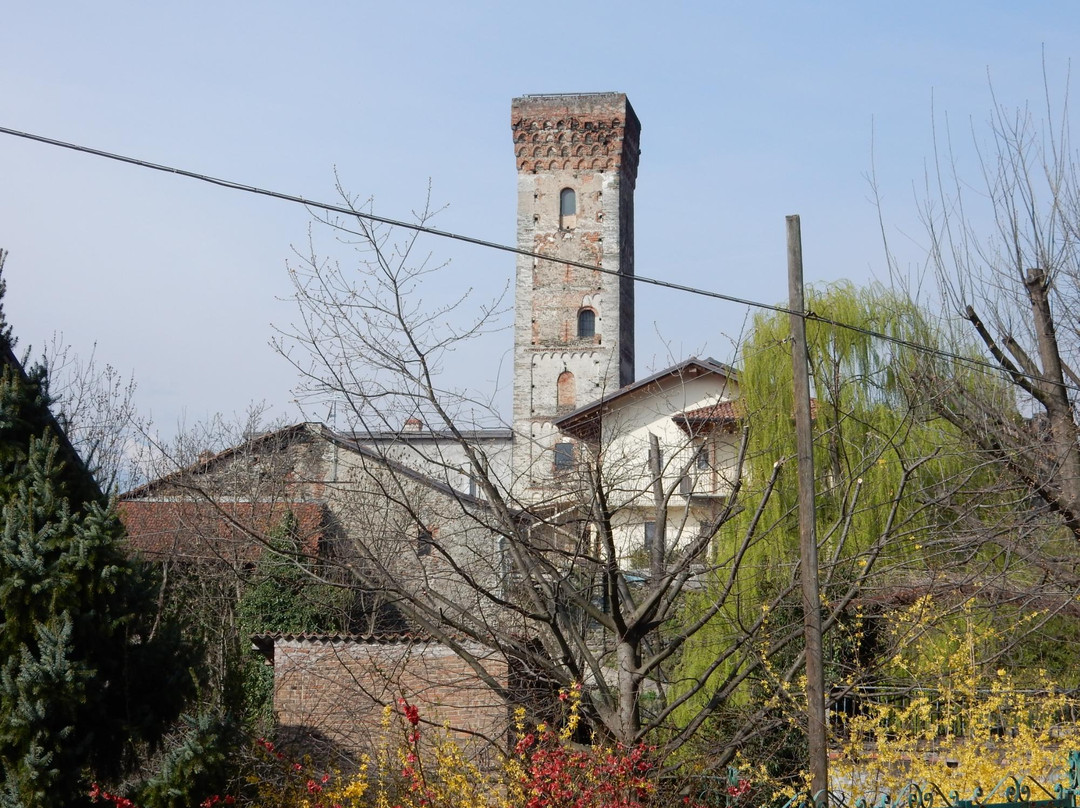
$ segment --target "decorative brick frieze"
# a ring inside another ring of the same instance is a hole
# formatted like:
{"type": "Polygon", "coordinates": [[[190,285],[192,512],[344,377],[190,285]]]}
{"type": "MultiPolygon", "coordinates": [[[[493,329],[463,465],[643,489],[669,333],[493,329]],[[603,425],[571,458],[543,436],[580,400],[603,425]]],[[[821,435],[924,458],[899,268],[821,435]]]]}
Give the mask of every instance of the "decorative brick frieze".
{"type": "Polygon", "coordinates": [[[512,110],[512,124],[518,170],[524,172],[563,170],[584,171],[604,171],[621,170],[631,186],[635,183],[639,156],[640,125],[624,94],[615,93],[597,93],[593,94],[535,95],[515,99],[512,110]]]}

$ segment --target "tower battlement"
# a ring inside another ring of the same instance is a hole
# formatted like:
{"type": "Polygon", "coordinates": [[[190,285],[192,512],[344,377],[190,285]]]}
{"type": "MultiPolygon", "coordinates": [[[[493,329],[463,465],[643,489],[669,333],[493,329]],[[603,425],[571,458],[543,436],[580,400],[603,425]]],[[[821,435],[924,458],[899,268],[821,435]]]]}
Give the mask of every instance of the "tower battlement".
{"type": "Polygon", "coordinates": [[[583,94],[528,95],[513,99],[511,117],[518,172],[531,172],[562,170],[581,171],[603,171],[620,170],[631,187],[636,183],[637,168],[640,152],[640,123],[625,93],[604,92],[583,94]]]}

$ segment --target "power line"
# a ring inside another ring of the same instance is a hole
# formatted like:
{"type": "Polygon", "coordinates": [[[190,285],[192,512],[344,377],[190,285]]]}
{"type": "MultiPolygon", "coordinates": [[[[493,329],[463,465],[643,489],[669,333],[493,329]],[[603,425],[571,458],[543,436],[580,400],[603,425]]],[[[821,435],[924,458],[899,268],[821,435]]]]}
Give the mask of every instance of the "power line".
{"type": "MultiPolygon", "coordinates": [[[[439,237],[460,241],[482,247],[613,275],[622,275],[619,271],[566,259],[556,258],[527,250],[474,237],[360,211],[354,208],[315,201],[299,196],[252,186],[187,170],[143,160],[0,126],[1,133],[157,171],[178,175],[219,186],[304,205],[306,207],[359,218],[378,223],[407,229],[439,237]]],[[[785,309],[664,280],[634,275],[633,281],[749,306],[787,312],[785,309]]]]}
{"type": "MultiPolygon", "coordinates": [[[[325,203],[290,194],[249,185],[188,170],[156,163],[1,126],[0,133],[139,167],[181,176],[229,189],[242,191],[302,205],[308,208],[355,217],[369,221],[463,242],[481,247],[612,275],[624,275],[619,271],[543,254],[470,236],[376,215],[344,206],[325,203]]],[[[635,274],[630,277],[634,282],[782,314],[799,316],[824,324],[856,332],[928,355],[949,359],[997,373],[1007,372],[992,362],[958,354],[820,316],[811,311],[797,312],[782,306],[745,299],[709,290],[635,274]]],[[[1045,382],[1050,381],[1033,374],[1019,373],[1029,379],[1045,382]]],[[[1080,393],[1080,388],[1062,382],[1065,389],[1080,393]]]]}

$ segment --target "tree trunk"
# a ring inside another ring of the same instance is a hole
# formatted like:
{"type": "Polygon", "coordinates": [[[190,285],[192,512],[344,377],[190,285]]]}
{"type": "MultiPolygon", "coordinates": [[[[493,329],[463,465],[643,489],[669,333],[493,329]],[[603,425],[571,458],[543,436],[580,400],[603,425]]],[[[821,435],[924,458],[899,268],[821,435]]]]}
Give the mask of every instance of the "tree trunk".
{"type": "Polygon", "coordinates": [[[1038,268],[1029,270],[1025,279],[1025,286],[1031,305],[1036,339],[1042,367],[1042,377],[1037,380],[1038,398],[1045,408],[1050,425],[1053,460],[1058,469],[1057,477],[1062,509],[1071,525],[1076,524],[1080,517],[1080,452],[1077,445],[1077,431],[1065,384],[1063,369],[1048,293],[1048,279],[1044,270],[1038,268]]]}
{"type": "Polygon", "coordinates": [[[628,746],[636,742],[640,726],[639,698],[640,694],[640,676],[638,670],[640,664],[638,644],[621,638],[617,647],[618,679],[618,716],[617,721],[618,741],[628,746]]]}

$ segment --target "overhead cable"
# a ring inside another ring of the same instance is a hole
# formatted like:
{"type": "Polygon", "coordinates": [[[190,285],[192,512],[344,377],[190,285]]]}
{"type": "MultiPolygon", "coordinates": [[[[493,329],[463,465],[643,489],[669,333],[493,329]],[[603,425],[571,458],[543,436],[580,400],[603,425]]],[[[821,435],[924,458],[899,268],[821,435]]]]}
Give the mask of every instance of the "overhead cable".
{"type": "MultiPolygon", "coordinates": [[[[803,317],[809,320],[859,333],[928,355],[949,359],[998,373],[1005,373],[1001,367],[989,361],[963,355],[823,317],[811,311],[797,312],[785,307],[737,297],[714,291],[635,274],[627,276],[620,271],[547,255],[475,237],[381,216],[346,206],[330,204],[287,193],[257,187],[180,168],[165,165],[1,126],[0,133],[139,167],[185,177],[218,186],[303,205],[310,209],[320,210],[463,242],[481,247],[607,274],[632,278],[634,282],[778,313],[803,317]]],[[[1080,388],[1064,383],[1050,382],[1079,393],[1080,388]]],[[[1051,381],[1037,375],[1020,373],[1042,383],[1051,381]]]]}

